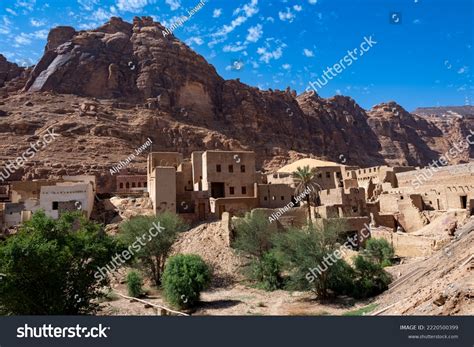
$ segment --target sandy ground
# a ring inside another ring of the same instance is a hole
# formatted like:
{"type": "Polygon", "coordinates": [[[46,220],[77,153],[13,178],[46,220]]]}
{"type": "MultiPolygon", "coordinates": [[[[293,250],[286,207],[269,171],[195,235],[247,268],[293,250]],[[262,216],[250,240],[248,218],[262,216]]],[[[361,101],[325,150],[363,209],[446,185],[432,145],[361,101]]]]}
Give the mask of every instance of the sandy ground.
{"type": "MultiPolygon", "coordinates": [[[[317,301],[311,292],[293,292],[280,290],[269,292],[252,287],[246,283],[241,273],[246,260],[227,245],[225,232],[220,226],[220,222],[204,223],[180,235],[173,248],[173,253],[191,253],[200,255],[213,269],[214,279],[210,288],[202,293],[201,302],[195,310],[189,313],[193,315],[309,315],[339,315],[362,308],[370,304],[377,305],[370,314],[397,315],[474,315],[474,279],[473,275],[474,261],[471,257],[474,253],[474,218],[464,221],[451,240],[444,248],[427,257],[404,258],[401,264],[387,268],[394,278],[391,288],[377,297],[360,302],[350,298],[340,298],[332,302],[322,303],[317,301]]],[[[159,310],[111,294],[113,300],[101,302],[100,315],[158,315],[159,310]]],[[[145,287],[148,293],[144,300],[160,305],[168,306],[159,291],[146,282],[145,287]]],[[[112,283],[112,290],[127,295],[126,286],[123,281],[127,269],[121,269],[112,283]]],[[[439,227],[437,223],[430,226],[430,230],[423,230],[422,235],[432,234],[435,239],[444,231],[435,231],[439,227]]]]}

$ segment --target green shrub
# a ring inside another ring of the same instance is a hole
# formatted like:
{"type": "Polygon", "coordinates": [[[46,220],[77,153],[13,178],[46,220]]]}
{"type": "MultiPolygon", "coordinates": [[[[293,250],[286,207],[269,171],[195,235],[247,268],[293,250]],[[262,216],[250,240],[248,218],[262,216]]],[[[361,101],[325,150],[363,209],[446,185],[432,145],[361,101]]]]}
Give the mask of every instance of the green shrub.
{"type": "Polygon", "coordinates": [[[289,272],[290,280],[287,288],[299,290],[310,290],[315,292],[319,299],[326,299],[332,294],[343,294],[350,291],[350,282],[351,270],[350,266],[341,259],[331,264],[327,264],[326,257],[339,249],[337,242],[342,226],[342,221],[341,224],[335,223],[325,228],[320,228],[314,225],[309,226],[307,230],[292,229],[285,233],[276,235],[274,242],[277,254],[283,259],[284,268],[289,272]]]}
{"type": "Polygon", "coordinates": [[[365,298],[374,296],[379,294],[388,288],[388,285],[391,281],[391,276],[383,268],[381,264],[373,262],[359,255],[354,258],[355,275],[354,276],[354,289],[352,295],[355,298],[365,298]]]}
{"type": "Polygon", "coordinates": [[[362,253],[365,257],[369,258],[374,261],[383,266],[383,267],[391,265],[391,260],[394,255],[394,250],[393,246],[389,244],[387,240],[383,239],[372,239],[367,240],[364,249],[362,253]]]}
{"type": "Polygon", "coordinates": [[[167,212],[156,216],[138,216],[124,223],[120,227],[121,231],[119,237],[123,244],[128,245],[129,249],[133,250],[133,258],[137,264],[158,287],[161,283],[161,276],[163,272],[165,263],[174,242],[179,232],[186,230],[187,226],[180,217],[171,213],[167,212]]]}
{"type": "Polygon", "coordinates": [[[22,225],[18,233],[7,238],[6,242],[0,242],[0,273],[7,275],[0,282],[0,315],[73,315],[94,313],[98,307],[96,302],[103,294],[103,288],[109,285],[109,277],[100,273],[97,269],[107,267],[114,255],[123,251],[119,243],[105,233],[100,225],[87,220],[77,212],[62,214],[58,220],[53,220],[40,210],[34,213],[31,220],[22,225]]]}
{"type": "Polygon", "coordinates": [[[272,232],[270,228],[268,218],[261,212],[255,211],[252,213],[247,213],[245,217],[237,222],[235,227],[236,231],[236,237],[233,245],[235,248],[260,259],[267,252],[271,249],[272,245],[271,241],[272,237],[272,232]]]}
{"type": "Polygon", "coordinates": [[[141,275],[136,271],[130,271],[127,276],[127,287],[129,296],[138,298],[139,297],[143,294],[142,285],[143,287],[143,281],[141,275]]]}
{"type": "Polygon", "coordinates": [[[208,266],[199,255],[186,255],[180,254],[175,256],[170,257],[166,264],[162,279],[162,285],[166,299],[173,305],[180,308],[188,308],[196,305],[199,300],[201,291],[207,288],[210,283],[211,277],[211,273],[208,266]]]}
{"type": "Polygon", "coordinates": [[[264,254],[262,258],[253,261],[251,267],[251,278],[257,281],[262,289],[269,291],[277,290],[283,287],[283,279],[281,275],[281,262],[274,253],[270,252],[264,254]]]}

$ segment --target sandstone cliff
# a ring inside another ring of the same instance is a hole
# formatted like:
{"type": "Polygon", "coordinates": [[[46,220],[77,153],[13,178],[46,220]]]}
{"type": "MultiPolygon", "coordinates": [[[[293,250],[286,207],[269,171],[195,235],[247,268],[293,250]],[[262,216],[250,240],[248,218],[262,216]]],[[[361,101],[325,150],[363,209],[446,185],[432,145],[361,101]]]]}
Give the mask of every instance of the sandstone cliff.
{"type": "MultiPolygon", "coordinates": [[[[365,166],[381,164],[424,165],[449,149],[450,141],[445,139],[445,132],[436,122],[408,113],[395,103],[381,104],[366,112],[351,98],[343,96],[324,99],[312,92],[297,96],[291,89],[263,91],[234,80],[223,80],[213,66],[174,36],[162,34],[163,27],[148,17],[136,18],[130,24],[116,17],[95,30],[77,31],[69,26],[51,29],[43,56],[33,68],[19,71],[11,64],[0,61],[0,82],[3,71],[11,71],[0,89],[0,160],[14,159],[44,130],[53,125],[61,137],[46,148],[16,174],[15,178],[32,178],[85,172],[98,174],[109,189],[114,185],[108,169],[125,158],[150,137],[153,142],[152,150],[180,151],[187,155],[196,150],[216,149],[229,150],[248,149],[257,152],[258,167],[269,170],[305,156],[312,156],[341,163],[365,166]]],[[[461,118],[457,128],[450,130],[452,138],[461,138],[469,126],[461,118]]],[[[146,158],[143,154],[130,165],[132,171],[144,171],[146,158]]]]}

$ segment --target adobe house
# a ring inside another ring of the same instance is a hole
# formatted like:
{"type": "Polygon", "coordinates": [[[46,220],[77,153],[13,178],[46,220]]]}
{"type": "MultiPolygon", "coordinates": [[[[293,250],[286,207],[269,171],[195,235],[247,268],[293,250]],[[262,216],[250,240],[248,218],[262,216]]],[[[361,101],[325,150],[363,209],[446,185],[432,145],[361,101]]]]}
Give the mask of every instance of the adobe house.
{"type": "Polygon", "coordinates": [[[320,196],[321,206],[314,207],[311,209],[316,225],[323,228],[334,226],[341,229],[341,241],[349,237],[358,236],[356,248],[360,246],[370,234],[370,227],[369,229],[370,219],[366,204],[364,188],[351,188],[349,189],[339,188],[320,190],[320,196]],[[365,236],[362,230],[367,230],[365,236]]]}
{"type": "Polygon", "coordinates": [[[424,169],[403,173],[396,174],[399,182],[399,187],[404,189],[422,195],[424,210],[436,210],[463,209],[468,210],[471,215],[474,214],[474,174],[471,169],[470,164],[454,165],[437,168],[436,171],[424,169]]]}
{"type": "Polygon", "coordinates": [[[164,152],[158,152],[150,153],[148,159],[148,181],[149,193],[156,213],[167,211],[178,213],[187,218],[205,220],[210,214],[220,217],[225,210],[234,214],[248,210],[258,205],[257,198],[255,163],[255,156],[254,152],[238,151],[205,151],[205,152],[192,152],[190,160],[184,160],[180,153],[164,152]]]}
{"type": "Polygon", "coordinates": [[[0,208],[2,210],[0,224],[3,228],[7,228],[18,225],[30,219],[32,214],[41,208],[50,217],[56,219],[63,213],[69,211],[81,211],[88,219],[91,215],[94,203],[96,185],[94,176],[82,175],[84,176],[64,176],[62,180],[44,180],[22,181],[14,181],[10,183],[10,200],[2,204],[0,208]]]}
{"type": "Polygon", "coordinates": [[[122,175],[116,175],[116,194],[142,194],[147,191],[147,183],[148,185],[147,179],[148,179],[147,175],[135,175],[126,174],[122,175]]]}
{"type": "Polygon", "coordinates": [[[285,184],[294,187],[296,186],[295,180],[291,175],[297,170],[298,166],[302,168],[308,165],[310,169],[315,168],[317,171],[314,182],[320,185],[323,189],[329,189],[343,187],[343,172],[345,172],[345,165],[333,162],[320,160],[311,158],[304,158],[282,167],[275,172],[267,175],[267,182],[270,184],[285,184]]]}

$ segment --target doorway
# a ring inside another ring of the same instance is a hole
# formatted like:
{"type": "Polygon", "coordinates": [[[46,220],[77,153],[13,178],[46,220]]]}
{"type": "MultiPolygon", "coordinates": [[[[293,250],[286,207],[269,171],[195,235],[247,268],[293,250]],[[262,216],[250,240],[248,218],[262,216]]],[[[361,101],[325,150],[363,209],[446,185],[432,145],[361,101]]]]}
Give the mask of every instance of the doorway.
{"type": "Polygon", "coordinates": [[[225,196],[225,187],[223,182],[212,182],[211,185],[211,197],[214,198],[220,198],[225,196]]]}

